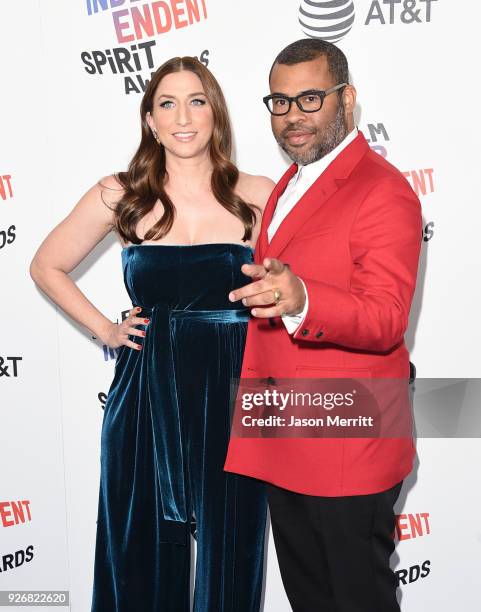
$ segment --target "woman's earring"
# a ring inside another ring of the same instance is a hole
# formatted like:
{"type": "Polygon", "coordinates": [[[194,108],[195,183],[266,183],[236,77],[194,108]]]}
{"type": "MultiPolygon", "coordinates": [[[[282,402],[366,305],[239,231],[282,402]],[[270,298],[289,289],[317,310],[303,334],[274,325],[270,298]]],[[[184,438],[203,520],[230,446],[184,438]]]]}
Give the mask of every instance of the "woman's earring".
{"type": "Polygon", "coordinates": [[[160,140],[158,136],[158,134],[155,129],[152,128],[152,132],[155,139],[159,145],[161,144],[160,140]]]}

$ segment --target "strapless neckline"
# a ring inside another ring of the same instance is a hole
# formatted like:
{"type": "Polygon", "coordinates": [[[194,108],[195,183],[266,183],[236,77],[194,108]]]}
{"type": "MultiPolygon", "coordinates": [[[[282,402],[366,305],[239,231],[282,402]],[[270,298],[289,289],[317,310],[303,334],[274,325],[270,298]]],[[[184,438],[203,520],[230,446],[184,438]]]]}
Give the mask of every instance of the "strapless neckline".
{"type": "Polygon", "coordinates": [[[233,246],[251,250],[254,251],[254,248],[248,245],[243,245],[239,243],[235,243],[227,242],[223,243],[219,242],[215,242],[211,243],[199,243],[191,245],[187,244],[154,244],[152,243],[135,245],[137,244],[128,245],[121,248],[124,250],[136,247],[138,248],[153,247],[160,247],[183,248],[205,247],[208,246],[233,246]]]}

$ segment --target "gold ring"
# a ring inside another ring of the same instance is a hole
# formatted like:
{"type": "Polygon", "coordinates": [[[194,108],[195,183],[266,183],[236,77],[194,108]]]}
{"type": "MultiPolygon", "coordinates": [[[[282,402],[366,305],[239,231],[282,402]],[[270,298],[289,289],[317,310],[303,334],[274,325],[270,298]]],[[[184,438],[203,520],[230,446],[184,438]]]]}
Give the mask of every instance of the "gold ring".
{"type": "Polygon", "coordinates": [[[274,292],[275,303],[278,304],[281,298],[281,292],[277,289],[275,289],[274,292]]]}

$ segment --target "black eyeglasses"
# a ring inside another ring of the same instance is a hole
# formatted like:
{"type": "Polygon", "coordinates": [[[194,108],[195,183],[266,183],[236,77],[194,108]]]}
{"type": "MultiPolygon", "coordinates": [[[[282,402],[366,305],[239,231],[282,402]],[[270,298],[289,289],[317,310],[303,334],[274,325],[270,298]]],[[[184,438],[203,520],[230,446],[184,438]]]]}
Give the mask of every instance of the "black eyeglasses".
{"type": "Polygon", "coordinates": [[[279,93],[275,93],[264,97],[263,101],[272,115],[280,116],[288,114],[291,108],[292,102],[296,103],[300,111],[308,113],[316,112],[321,109],[326,96],[346,86],[348,83],[342,83],[325,90],[318,90],[314,89],[305,91],[294,97],[290,97],[279,93]]]}

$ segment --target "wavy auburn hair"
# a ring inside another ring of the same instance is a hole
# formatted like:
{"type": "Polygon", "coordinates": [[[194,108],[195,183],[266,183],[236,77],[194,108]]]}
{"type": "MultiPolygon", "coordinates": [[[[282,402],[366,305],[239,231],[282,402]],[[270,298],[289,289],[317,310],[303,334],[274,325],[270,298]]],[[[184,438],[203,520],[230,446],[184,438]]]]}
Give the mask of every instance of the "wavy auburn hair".
{"type": "Polygon", "coordinates": [[[244,226],[244,234],[242,240],[250,240],[256,220],[255,205],[246,203],[234,192],[239,176],[239,171],[231,161],[232,133],[226,103],[220,86],[210,71],[194,57],[186,56],[172,58],[159,67],[151,79],[143,96],[140,108],[141,122],[141,142],[126,171],[115,173],[114,176],[124,189],[122,196],[117,202],[114,209],[114,226],[123,241],[139,245],[144,240],[160,239],[170,231],[175,217],[175,207],[165,190],[164,186],[167,175],[165,150],[163,145],[157,143],[146,120],[147,112],[153,113],[153,101],[155,92],[159,83],[166,75],[185,70],[191,71],[198,76],[202,83],[206,96],[212,107],[214,127],[210,143],[210,156],[213,166],[211,185],[214,196],[224,208],[240,219],[244,226]],[[138,222],[152,210],[157,200],[161,201],[164,211],[162,217],[146,233],[142,240],[137,236],[136,229],[138,222]]]}

